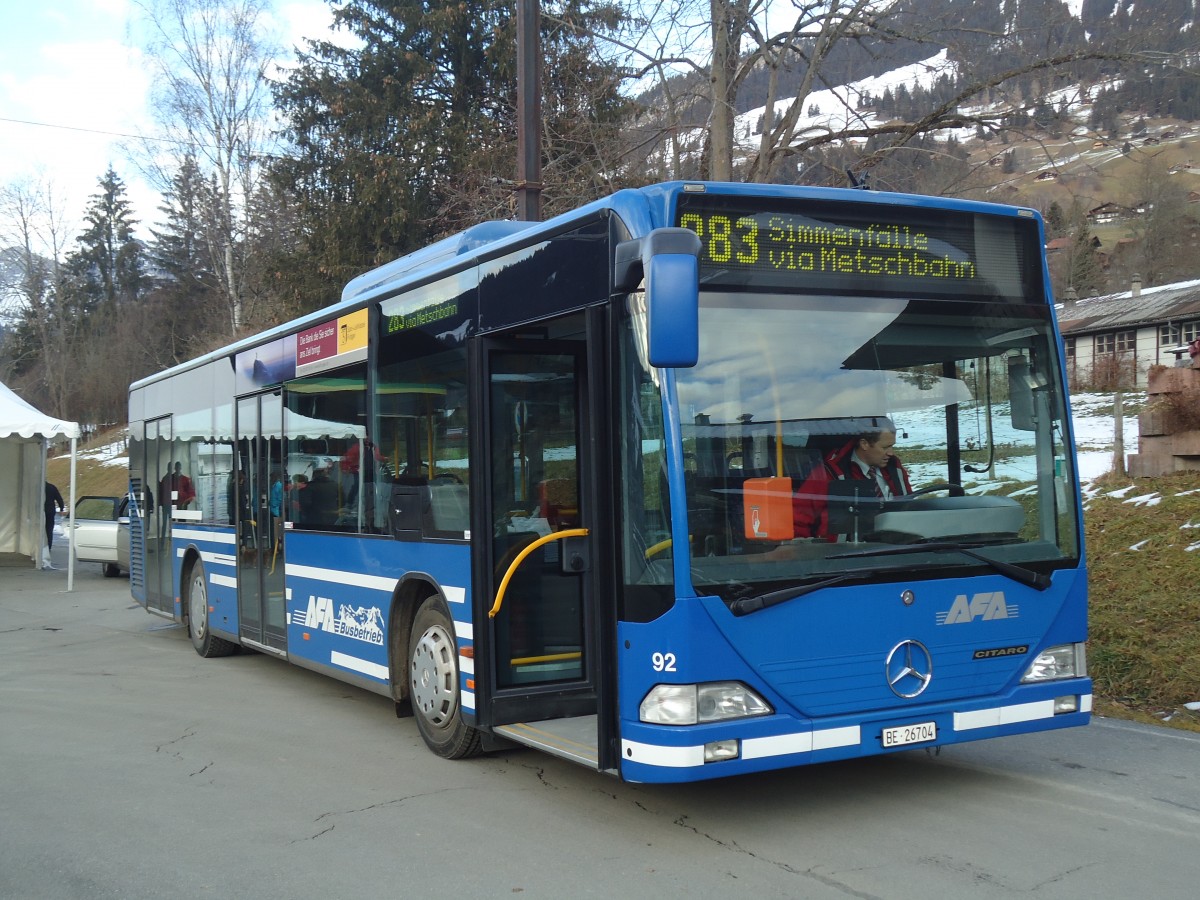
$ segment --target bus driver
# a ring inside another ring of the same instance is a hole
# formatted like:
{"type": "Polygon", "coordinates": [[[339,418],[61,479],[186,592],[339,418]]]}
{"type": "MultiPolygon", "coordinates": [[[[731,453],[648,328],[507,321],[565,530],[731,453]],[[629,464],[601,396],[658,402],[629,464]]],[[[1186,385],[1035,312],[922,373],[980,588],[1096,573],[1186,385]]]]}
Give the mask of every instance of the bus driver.
{"type": "Polygon", "coordinates": [[[839,540],[839,535],[830,533],[828,499],[831,481],[857,480],[869,483],[876,496],[885,499],[912,493],[907,472],[893,451],[896,441],[896,428],[890,417],[870,417],[870,429],[856,435],[844,445],[825,456],[823,466],[816,467],[796,492],[793,502],[793,519],[796,536],[839,540]]]}

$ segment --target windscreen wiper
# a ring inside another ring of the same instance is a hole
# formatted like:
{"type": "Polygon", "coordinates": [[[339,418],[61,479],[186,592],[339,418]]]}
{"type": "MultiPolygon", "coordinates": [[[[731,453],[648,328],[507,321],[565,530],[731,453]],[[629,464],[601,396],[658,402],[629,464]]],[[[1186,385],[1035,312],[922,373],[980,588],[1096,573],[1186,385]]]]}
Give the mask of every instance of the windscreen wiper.
{"type": "Polygon", "coordinates": [[[751,597],[737,599],[730,602],[729,607],[734,616],[742,616],[768,608],[806,595],[823,588],[847,581],[870,577],[878,571],[874,569],[859,569],[861,570],[846,571],[822,580],[801,586],[774,591],[751,597]]]}
{"type": "Polygon", "coordinates": [[[971,545],[954,542],[928,542],[930,543],[907,544],[895,546],[843,553],[828,557],[833,559],[860,558],[930,552],[957,552],[984,563],[1002,575],[1042,592],[1051,586],[1052,581],[1049,576],[1018,565],[986,556],[975,551],[971,545]]]}
{"type": "MultiPolygon", "coordinates": [[[[827,587],[853,580],[862,580],[877,576],[885,572],[894,572],[890,569],[867,568],[843,571],[825,579],[800,586],[783,589],[755,596],[736,599],[729,603],[730,610],[736,616],[742,616],[793,600],[827,587]]],[[[926,569],[937,568],[937,565],[919,566],[918,569],[926,569]]]]}

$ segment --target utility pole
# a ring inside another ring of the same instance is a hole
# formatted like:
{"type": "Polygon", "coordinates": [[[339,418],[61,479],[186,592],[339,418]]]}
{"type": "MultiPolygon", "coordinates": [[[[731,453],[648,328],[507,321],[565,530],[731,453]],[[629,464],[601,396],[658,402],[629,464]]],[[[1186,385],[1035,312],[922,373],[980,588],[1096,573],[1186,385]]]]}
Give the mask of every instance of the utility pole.
{"type": "Polygon", "coordinates": [[[541,219],[542,168],[541,163],[540,0],[517,0],[518,113],[517,219],[524,221],[537,221],[541,219]]]}
{"type": "Polygon", "coordinates": [[[1125,456],[1123,397],[1123,390],[1119,381],[1114,394],[1114,470],[1116,475],[1123,477],[1127,475],[1125,456]]]}

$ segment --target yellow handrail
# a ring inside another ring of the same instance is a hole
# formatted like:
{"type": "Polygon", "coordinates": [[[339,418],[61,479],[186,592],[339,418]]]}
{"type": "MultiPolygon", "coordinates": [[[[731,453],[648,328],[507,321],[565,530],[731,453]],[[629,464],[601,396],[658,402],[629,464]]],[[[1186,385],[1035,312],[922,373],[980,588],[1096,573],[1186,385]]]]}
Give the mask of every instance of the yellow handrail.
{"type": "Polygon", "coordinates": [[[575,529],[568,529],[543,536],[532,542],[519,553],[508,568],[497,590],[495,601],[488,614],[490,618],[494,618],[500,610],[507,587],[518,566],[535,550],[551,542],[570,537],[585,537],[590,533],[585,527],[575,529]]]}
{"type": "Polygon", "coordinates": [[[644,552],[644,557],[647,561],[659,553],[672,547],[674,539],[668,538],[660,541],[649,547],[644,552]]]}

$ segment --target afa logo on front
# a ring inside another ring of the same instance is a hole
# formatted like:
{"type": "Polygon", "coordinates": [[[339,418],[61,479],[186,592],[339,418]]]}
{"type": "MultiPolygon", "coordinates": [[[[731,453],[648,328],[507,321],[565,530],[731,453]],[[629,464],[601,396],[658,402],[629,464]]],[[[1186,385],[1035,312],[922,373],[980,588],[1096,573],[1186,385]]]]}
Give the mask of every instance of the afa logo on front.
{"type": "Polygon", "coordinates": [[[307,608],[304,612],[293,614],[292,624],[322,630],[332,634],[379,645],[384,643],[382,612],[378,607],[353,607],[348,604],[339,604],[335,618],[334,612],[335,600],[310,594],[307,608]]]}
{"type": "Polygon", "coordinates": [[[968,623],[978,620],[990,620],[1014,618],[1018,616],[1017,604],[1008,604],[1002,591],[977,593],[968,601],[966,595],[957,595],[949,611],[937,613],[937,624],[942,625],[968,623]]]}

